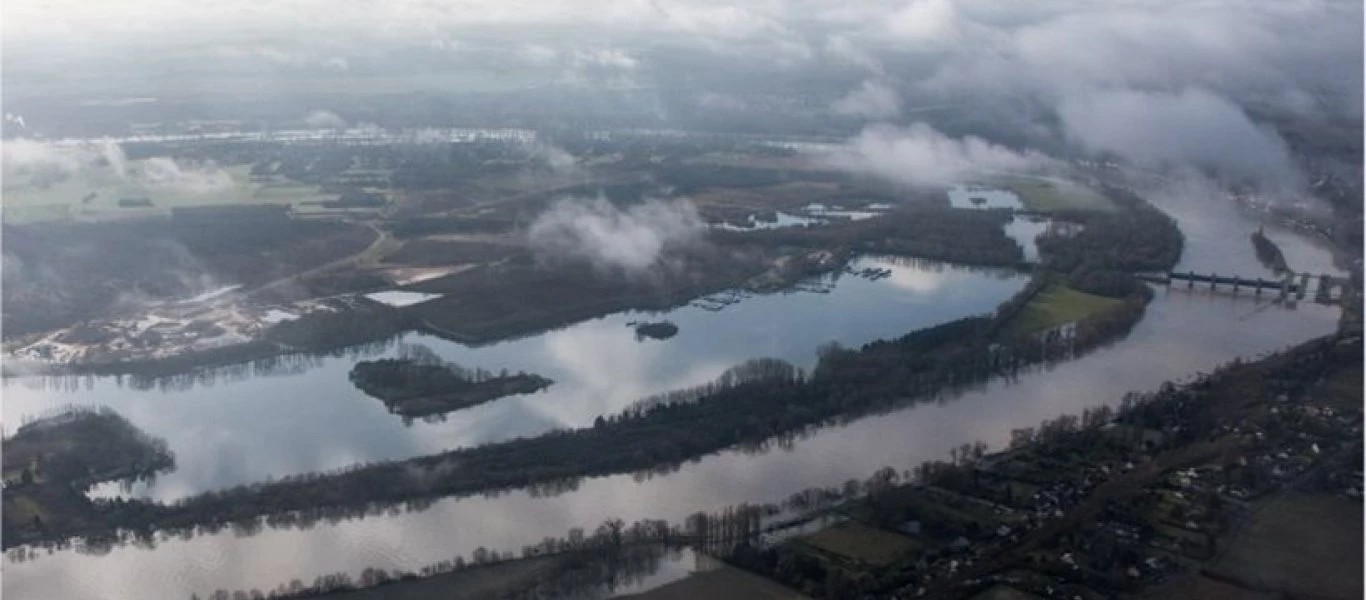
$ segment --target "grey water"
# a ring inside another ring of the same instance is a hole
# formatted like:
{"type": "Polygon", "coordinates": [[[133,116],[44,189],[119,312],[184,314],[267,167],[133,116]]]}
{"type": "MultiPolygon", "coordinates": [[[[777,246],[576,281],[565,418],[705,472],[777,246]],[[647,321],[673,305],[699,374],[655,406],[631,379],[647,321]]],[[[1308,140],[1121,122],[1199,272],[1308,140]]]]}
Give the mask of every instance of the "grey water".
{"type": "MultiPolygon", "coordinates": [[[[837,485],[850,478],[863,478],[884,465],[905,469],[923,460],[942,459],[957,444],[981,439],[997,449],[1007,442],[1010,430],[1100,404],[1117,404],[1124,392],[1152,390],[1165,380],[1180,380],[1238,357],[1253,358],[1334,331],[1338,310],[1310,303],[1284,304],[1270,298],[1201,289],[1159,288],[1144,317],[1126,338],[1069,362],[986,383],[978,388],[823,429],[769,452],[723,451],[654,477],[620,475],[587,479],[557,496],[518,491],[492,496],[441,499],[425,509],[315,525],[306,529],[268,529],[247,537],[226,531],[183,539],[163,537],[153,546],[119,546],[105,552],[14,550],[5,569],[4,592],[18,598],[113,598],[186,597],[220,588],[273,587],[283,582],[372,566],[410,570],[481,547],[511,549],[578,527],[590,529],[607,518],[663,518],[680,523],[689,514],[744,502],[774,502],[808,487],[837,485]]],[[[146,491],[157,499],[278,474],[320,469],[378,457],[415,455],[563,426],[580,426],[647,393],[699,383],[743,359],[770,355],[809,365],[816,345],[834,338],[849,344],[898,334],[991,307],[1022,285],[1016,276],[863,259],[895,271],[886,280],[841,279],[830,293],[757,296],[714,312],[688,307],[667,314],[681,331],[673,340],[636,342],[625,323],[641,316],[618,314],[531,338],[473,349],[426,338],[412,338],[469,367],[528,369],[559,381],[543,394],[506,399],[450,416],[446,423],[403,425],[343,381],[349,359],[330,359],[298,375],[252,379],[182,392],[135,392],[98,379],[86,390],[41,390],[14,383],[5,389],[6,422],[68,402],[111,404],[140,426],[169,439],[182,466],[146,491]]],[[[1189,242],[1179,268],[1239,270],[1257,265],[1247,236],[1259,223],[1228,206],[1182,204],[1207,201],[1173,192],[1156,201],[1176,216],[1189,242]]],[[[1332,265],[1324,248],[1287,231],[1277,237],[1292,264],[1332,265]]]]}

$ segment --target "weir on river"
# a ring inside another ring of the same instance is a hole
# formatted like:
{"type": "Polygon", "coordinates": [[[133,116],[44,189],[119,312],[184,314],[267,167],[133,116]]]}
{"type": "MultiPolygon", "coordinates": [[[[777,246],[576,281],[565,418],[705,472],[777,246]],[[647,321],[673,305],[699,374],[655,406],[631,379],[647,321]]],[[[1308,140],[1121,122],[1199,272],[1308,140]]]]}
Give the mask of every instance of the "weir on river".
{"type": "Polygon", "coordinates": [[[1136,276],[1145,281],[1171,286],[1175,281],[1184,281],[1188,290],[1198,284],[1209,283],[1209,289],[1214,290],[1221,286],[1230,287],[1235,294],[1245,287],[1251,289],[1255,295],[1260,295],[1264,289],[1278,292],[1281,299],[1286,299],[1291,294],[1295,294],[1297,299],[1304,299],[1312,286],[1315,290],[1315,302],[1330,303],[1342,296],[1341,292],[1334,296],[1334,289],[1345,290],[1346,280],[1327,274],[1321,274],[1316,277],[1308,273],[1287,273],[1280,279],[1247,278],[1235,275],[1223,276],[1216,273],[1201,274],[1190,271],[1183,273],[1179,272],[1159,273],[1141,273],[1136,276]]]}

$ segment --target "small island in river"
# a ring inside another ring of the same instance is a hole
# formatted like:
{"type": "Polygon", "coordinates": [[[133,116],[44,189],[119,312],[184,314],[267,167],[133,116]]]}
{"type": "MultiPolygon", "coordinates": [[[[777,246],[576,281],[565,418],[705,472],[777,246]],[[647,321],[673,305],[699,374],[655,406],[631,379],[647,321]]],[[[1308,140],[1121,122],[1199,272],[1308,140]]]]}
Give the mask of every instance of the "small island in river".
{"type": "Polygon", "coordinates": [[[359,362],[350,372],[350,380],[362,391],[383,401],[391,412],[407,417],[420,417],[445,413],[469,407],[510,395],[535,392],[550,386],[554,381],[538,375],[522,373],[510,374],[504,372],[496,375],[481,369],[467,370],[456,365],[409,357],[359,362]]]}
{"type": "Polygon", "coordinates": [[[1290,270],[1280,248],[1264,234],[1264,230],[1260,228],[1250,236],[1258,259],[1261,263],[1278,274],[1290,270]]]}
{"type": "Polygon", "coordinates": [[[662,321],[658,322],[649,322],[635,323],[634,327],[637,339],[639,340],[647,337],[658,340],[663,340],[671,338],[677,334],[679,329],[676,325],[668,321],[662,321]]]}

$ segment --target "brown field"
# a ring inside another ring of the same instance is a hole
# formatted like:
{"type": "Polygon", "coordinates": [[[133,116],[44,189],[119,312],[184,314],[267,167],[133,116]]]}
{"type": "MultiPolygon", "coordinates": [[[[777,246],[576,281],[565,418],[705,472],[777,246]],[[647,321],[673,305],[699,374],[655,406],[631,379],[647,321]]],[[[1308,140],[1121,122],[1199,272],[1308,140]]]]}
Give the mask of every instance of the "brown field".
{"type": "Polygon", "coordinates": [[[643,593],[622,597],[634,600],[692,600],[700,598],[711,600],[805,600],[805,596],[772,581],[737,568],[723,566],[717,569],[691,575],[683,579],[643,593]]]}
{"type": "Polygon", "coordinates": [[[1228,541],[1228,551],[1207,570],[1213,575],[1258,590],[1272,590],[1295,596],[1353,599],[1363,598],[1362,505],[1330,495],[1288,492],[1271,500],[1236,537],[1228,541]]]}
{"type": "Polygon", "coordinates": [[[1196,575],[1183,579],[1169,586],[1158,589],[1144,596],[1150,598],[1160,598],[1174,600],[1275,600],[1279,595],[1269,593],[1257,592],[1202,575],[1196,575]]]}
{"type": "Polygon", "coordinates": [[[887,566],[904,557],[911,552],[920,549],[921,545],[911,538],[902,535],[868,527],[855,523],[843,523],[804,537],[800,541],[808,546],[874,566],[887,566]]]}

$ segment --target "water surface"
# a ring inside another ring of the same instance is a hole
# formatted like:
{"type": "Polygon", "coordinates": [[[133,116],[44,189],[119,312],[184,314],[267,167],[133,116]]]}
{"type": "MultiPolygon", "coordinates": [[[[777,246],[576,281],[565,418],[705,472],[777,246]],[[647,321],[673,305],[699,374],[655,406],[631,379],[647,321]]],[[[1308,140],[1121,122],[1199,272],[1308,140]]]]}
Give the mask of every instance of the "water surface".
{"type": "MultiPolygon", "coordinates": [[[[728,450],[686,464],[670,474],[650,478],[622,475],[582,480],[574,491],[541,497],[527,491],[437,501],[428,509],[240,537],[230,532],[160,541],[155,549],[127,546],[99,556],[69,550],[5,565],[4,592],[19,598],[116,598],[183,597],[219,588],[272,587],[295,577],[308,581],[320,574],[373,566],[411,570],[483,547],[513,549],[579,526],[590,530],[607,518],[684,520],[691,513],[746,502],[774,502],[806,487],[838,485],[888,465],[904,470],[923,460],[945,459],[951,447],[979,439],[999,449],[1012,430],[1103,403],[1116,404],[1127,390],[1153,390],[1165,380],[1183,379],[1238,357],[1251,358],[1333,331],[1338,311],[1311,303],[1285,304],[1247,294],[1162,288],[1128,338],[1070,362],[991,382],[935,402],[923,402],[817,431],[789,446],[762,453],[728,450]]],[[[17,391],[23,415],[63,402],[109,402],[127,413],[132,421],[172,440],[172,448],[206,445],[232,477],[208,476],[185,485],[194,490],[256,475],[244,462],[283,464],[295,471],[348,462],[342,457],[379,455],[392,444],[401,456],[496,438],[527,426],[581,425],[646,393],[704,381],[740,359],[772,355],[810,364],[812,347],[830,338],[851,341],[893,335],[987,306],[1019,287],[1019,279],[978,280],[982,273],[891,266],[895,276],[879,282],[843,278],[832,292],[752,298],[715,312],[689,306],[667,315],[682,329],[672,340],[636,342],[626,323],[640,316],[616,315],[541,336],[476,350],[426,339],[445,356],[471,366],[538,365],[552,378],[579,382],[582,391],[549,403],[559,384],[544,394],[497,402],[437,425],[396,426],[378,404],[336,383],[350,363],[338,358],[296,377],[262,378],[186,393],[130,392],[97,380],[98,393],[40,392],[12,384],[6,391],[7,412],[17,391]],[[306,443],[279,442],[290,435],[303,436],[306,443]],[[303,445],[326,445],[311,455],[303,445]],[[189,422],[193,433],[174,433],[189,422]],[[304,429],[329,430],[315,437],[304,429]],[[279,393],[258,398],[268,387],[279,393]]],[[[1231,207],[1170,191],[1154,200],[1177,216],[1189,242],[1179,268],[1243,273],[1259,267],[1247,237],[1256,222],[1231,207]]],[[[1289,232],[1270,233],[1296,268],[1332,266],[1324,248],[1289,232]]]]}
{"type": "Polygon", "coordinates": [[[1007,443],[1010,430],[1103,403],[1116,404],[1126,390],[1152,390],[1165,380],[1183,378],[1240,356],[1253,357],[1333,330],[1337,312],[1327,307],[1302,303],[1292,308],[1264,299],[1203,291],[1159,291],[1144,318],[1126,340],[1067,363],[1027,373],[1014,380],[999,379],[940,402],[923,403],[821,430],[789,447],[764,453],[725,451],[682,466],[677,472],[642,480],[629,474],[583,480],[575,491],[543,498],[521,490],[490,498],[442,499],[426,510],[319,525],[307,530],[269,530],[242,538],[229,532],[162,541],[155,550],[123,546],[102,557],[66,551],[6,565],[5,592],[20,598],[133,598],[201,594],[219,587],[274,586],[297,576],[307,581],[319,574],[374,566],[409,569],[472,552],[477,547],[512,549],[579,526],[590,530],[607,518],[664,518],[678,523],[697,510],[713,510],[743,502],[774,502],[806,487],[839,485],[848,478],[865,478],[883,465],[908,468],[921,461],[946,458],[950,447],[980,439],[997,448],[1007,443]]]}
{"type": "MultiPolygon", "coordinates": [[[[115,378],[70,378],[71,387],[44,380],[9,381],[4,390],[7,428],[68,404],[108,404],[148,433],[167,439],[177,463],[176,470],[130,487],[115,482],[95,488],[97,497],[128,494],[165,501],[197,493],[292,474],[335,469],[359,462],[406,458],[566,428],[590,426],[598,416],[615,413],[644,396],[709,382],[728,368],[754,357],[774,357],[808,368],[814,365],[817,346],[833,340],[851,347],[957,318],[989,312],[1024,285],[1025,277],[1012,271],[965,269],[932,262],[865,258],[854,261],[853,268],[890,268],[892,276],[874,282],[844,273],[821,278],[806,287],[826,293],[785,293],[744,297],[734,304],[700,302],[661,314],[624,312],[513,341],[473,348],[416,333],[403,336],[401,342],[423,344],[464,367],[537,373],[556,382],[544,391],[500,399],[428,422],[403,420],[350,384],[347,374],[360,356],[322,357],[298,365],[303,372],[222,380],[186,389],[140,390],[120,385],[115,378]],[[664,320],[677,324],[679,333],[668,340],[638,339],[628,322],[664,320]]],[[[378,355],[393,356],[399,351],[392,346],[378,355]]]]}

